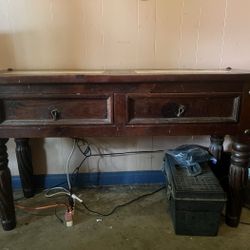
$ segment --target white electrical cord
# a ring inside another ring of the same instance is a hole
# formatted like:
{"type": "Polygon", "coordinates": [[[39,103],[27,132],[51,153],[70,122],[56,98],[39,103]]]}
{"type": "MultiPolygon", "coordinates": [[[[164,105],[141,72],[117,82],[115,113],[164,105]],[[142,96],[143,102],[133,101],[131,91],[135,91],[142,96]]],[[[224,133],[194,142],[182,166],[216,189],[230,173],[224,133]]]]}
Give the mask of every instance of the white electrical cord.
{"type": "Polygon", "coordinates": [[[48,198],[49,198],[60,195],[66,195],[70,196],[70,192],[66,189],[63,187],[56,187],[52,188],[45,190],[46,194],[45,192],[45,197],[48,198]]]}
{"type": "MultiPolygon", "coordinates": [[[[116,153],[112,153],[100,154],[102,153],[96,154],[92,154],[88,142],[84,140],[84,145],[86,144],[87,146],[85,150],[82,150],[81,147],[78,143],[77,139],[74,139],[72,148],[69,155],[68,156],[65,166],[65,172],[67,180],[68,189],[67,189],[63,187],[56,187],[50,188],[45,190],[45,197],[49,198],[61,195],[68,196],[72,198],[73,200],[73,205],[72,210],[76,201],[77,201],[82,204],[90,211],[98,214],[100,215],[104,215],[89,209],[89,208],[84,204],[82,199],[76,195],[72,193],[72,187],[70,177],[70,162],[73,154],[77,145],[79,149],[81,152],[85,157],[79,166],[75,169],[73,173],[74,174],[76,169],[77,170],[79,171],[79,169],[84,161],[86,159],[91,156],[94,157],[101,156],[99,157],[108,156],[119,156],[132,154],[145,153],[155,153],[162,152],[165,150],[146,151],[130,152],[116,153]]],[[[120,205],[117,207],[108,214],[107,214],[103,216],[108,216],[108,215],[113,213],[116,208],[120,207],[120,205]]]]}
{"type": "Polygon", "coordinates": [[[65,166],[65,172],[67,180],[68,188],[69,189],[67,189],[63,187],[55,187],[45,190],[45,197],[49,198],[60,195],[65,195],[70,196],[74,199],[80,199],[74,195],[74,197],[72,196],[70,190],[71,192],[72,185],[71,187],[70,174],[70,161],[73,154],[75,150],[76,146],[76,139],[74,139],[73,145],[70,153],[67,159],[65,166]]]}
{"type": "Polygon", "coordinates": [[[72,194],[65,188],[63,187],[55,187],[53,188],[47,189],[45,195],[46,198],[51,198],[55,196],[61,195],[65,195],[69,196],[73,198],[73,200],[76,200],[81,203],[84,201],[77,196],[78,195],[72,194]]]}
{"type": "Polygon", "coordinates": [[[76,146],[76,139],[74,139],[74,141],[72,149],[68,157],[65,167],[65,171],[67,179],[68,189],[71,190],[72,186],[71,187],[70,176],[70,161],[76,146]]]}

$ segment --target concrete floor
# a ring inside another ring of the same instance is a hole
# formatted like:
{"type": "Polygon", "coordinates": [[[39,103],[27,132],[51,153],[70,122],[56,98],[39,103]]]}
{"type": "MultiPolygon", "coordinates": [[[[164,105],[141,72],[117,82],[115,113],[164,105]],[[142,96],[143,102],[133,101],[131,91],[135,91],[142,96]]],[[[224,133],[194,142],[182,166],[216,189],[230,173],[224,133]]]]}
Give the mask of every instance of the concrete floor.
{"type": "MultiPolygon", "coordinates": [[[[17,216],[18,224],[16,229],[9,232],[5,232],[0,228],[0,250],[29,249],[35,250],[44,249],[84,249],[89,250],[93,249],[98,250],[127,249],[141,249],[145,250],[150,249],[193,249],[250,249],[250,226],[241,224],[238,228],[231,228],[225,225],[222,218],[218,236],[214,237],[186,236],[179,236],[175,235],[172,225],[170,216],[167,210],[166,192],[165,190],[151,196],[143,199],[120,209],[112,215],[108,217],[102,217],[91,214],[84,209],[76,212],[74,226],[70,228],[66,228],[56,217],[53,210],[46,212],[49,216],[34,216],[17,208],[17,216]]],[[[80,191],[80,195],[91,208],[104,212],[107,212],[116,205],[158,188],[154,186],[140,187],[125,187],[86,189],[80,191]]],[[[41,193],[28,200],[22,199],[17,202],[26,206],[54,203],[54,199],[50,199],[44,198],[43,194],[41,193]]],[[[243,209],[242,220],[250,222],[250,210],[243,209]]],[[[63,218],[64,209],[58,209],[58,215],[63,218]]],[[[64,202],[64,197],[59,199],[64,202]]],[[[18,192],[15,196],[21,195],[18,192]]]]}

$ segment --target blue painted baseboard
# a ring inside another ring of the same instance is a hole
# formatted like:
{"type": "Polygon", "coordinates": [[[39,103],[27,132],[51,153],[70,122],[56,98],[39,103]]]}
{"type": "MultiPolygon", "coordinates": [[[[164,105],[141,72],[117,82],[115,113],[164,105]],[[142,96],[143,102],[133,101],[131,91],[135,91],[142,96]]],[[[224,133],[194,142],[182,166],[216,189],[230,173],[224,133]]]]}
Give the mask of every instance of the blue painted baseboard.
{"type": "MultiPolygon", "coordinates": [[[[75,186],[79,187],[94,186],[117,185],[136,185],[157,184],[161,184],[165,183],[165,179],[164,175],[162,171],[126,171],[122,172],[111,172],[89,173],[80,173],[75,181],[75,186]]],[[[65,174],[53,174],[49,175],[34,175],[36,189],[37,188],[47,188],[59,185],[61,186],[66,185],[66,178],[65,174]]],[[[12,176],[12,183],[14,189],[21,189],[21,184],[19,176],[12,176]]]]}

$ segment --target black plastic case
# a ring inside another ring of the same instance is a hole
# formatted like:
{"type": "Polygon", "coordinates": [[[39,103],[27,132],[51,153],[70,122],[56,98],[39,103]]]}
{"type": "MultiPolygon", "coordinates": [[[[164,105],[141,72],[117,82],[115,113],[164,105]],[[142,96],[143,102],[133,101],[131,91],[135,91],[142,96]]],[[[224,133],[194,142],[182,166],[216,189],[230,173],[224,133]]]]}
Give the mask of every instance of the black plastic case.
{"type": "Polygon", "coordinates": [[[166,155],[164,161],[164,166],[167,177],[167,194],[170,205],[170,210],[176,234],[185,235],[213,236],[217,235],[221,216],[221,213],[226,201],[226,194],[221,187],[217,179],[207,163],[202,164],[202,174],[195,177],[191,176],[188,176],[187,168],[176,165],[175,164],[170,155],[166,155]]]}

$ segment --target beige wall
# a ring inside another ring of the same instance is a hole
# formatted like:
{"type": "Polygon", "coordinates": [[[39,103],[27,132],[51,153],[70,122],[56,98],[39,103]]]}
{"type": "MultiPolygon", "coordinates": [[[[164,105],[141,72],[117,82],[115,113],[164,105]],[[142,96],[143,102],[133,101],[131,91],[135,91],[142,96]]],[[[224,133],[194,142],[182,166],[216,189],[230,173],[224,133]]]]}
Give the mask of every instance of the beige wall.
{"type": "Polygon", "coordinates": [[[249,67],[250,57],[250,31],[248,33],[250,0],[134,0],[0,0],[0,50],[1,54],[0,63],[0,68],[12,67],[18,69],[42,69],[123,68],[218,68],[229,66],[239,68],[249,67]]]}
{"type": "MultiPolygon", "coordinates": [[[[249,12],[250,6],[250,0],[85,0],[0,0],[0,68],[29,69],[94,69],[157,68],[223,68],[228,67],[250,69],[250,34],[249,30],[250,18],[249,12]]],[[[208,137],[179,137],[177,138],[129,138],[91,139],[92,143],[101,147],[116,151],[164,148],[172,147],[179,144],[195,141],[204,144],[208,143],[208,137]]],[[[48,139],[44,141],[33,139],[32,144],[35,157],[36,172],[62,172],[66,156],[71,146],[71,141],[67,139],[48,139]]],[[[108,171],[148,169],[159,169],[162,155],[150,155],[146,156],[132,156],[121,159],[106,159],[99,161],[99,169],[108,171]]],[[[13,174],[17,174],[15,159],[11,153],[10,161],[13,174]]],[[[97,162],[89,162],[88,171],[98,171],[97,162]]],[[[73,157],[73,164],[79,162],[79,154],[73,157]]],[[[13,142],[10,142],[9,151],[14,151],[13,142]]]]}

